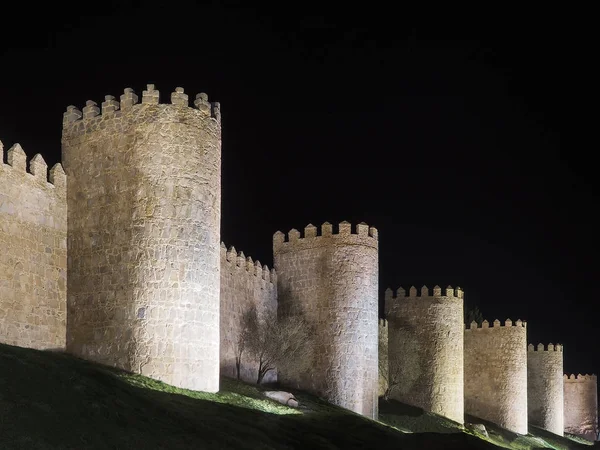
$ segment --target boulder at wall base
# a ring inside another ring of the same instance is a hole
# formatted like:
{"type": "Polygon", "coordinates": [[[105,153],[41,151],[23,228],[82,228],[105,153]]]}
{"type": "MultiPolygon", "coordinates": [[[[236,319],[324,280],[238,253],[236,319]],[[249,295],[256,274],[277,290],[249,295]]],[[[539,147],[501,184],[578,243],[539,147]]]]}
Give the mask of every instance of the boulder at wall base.
{"type": "Polygon", "coordinates": [[[264,395],[269,398],[287,406],[294,407],[298,407],[298,402],[294,395],[288,392],[282,391],[264,391],[264,395]]]}
{"type": "Polygon", "coordinates": [[[485,425],[478,423],[466,423],[465,426],[468,429],[475,432],[485,436],[485,437],[489,437],[485,425]]]}

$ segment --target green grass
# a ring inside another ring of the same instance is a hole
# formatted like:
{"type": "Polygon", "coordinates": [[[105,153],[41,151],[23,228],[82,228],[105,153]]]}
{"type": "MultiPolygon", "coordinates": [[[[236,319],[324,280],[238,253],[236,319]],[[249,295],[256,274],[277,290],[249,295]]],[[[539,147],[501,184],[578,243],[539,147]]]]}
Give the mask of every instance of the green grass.
{"type": "MultiPolygon", "coordinates": [[[[499,447],[463,430],[461,425],[448,420],[396,402],[381,402],[381,423],[364,418],[305,393],[292,391],[301,403],[298,409],[286,407],[264,397],[262,391],[273,387],[255,386],[223,378],[220,392],[213,394],[178,389],[157,381],[87,362],[62,353],[45,352],[0,345],[0,449],[299,449],[483,449],[499,447]]],[[[591,449],[566,438],[560,438],[581,448],[591,449]]]]}

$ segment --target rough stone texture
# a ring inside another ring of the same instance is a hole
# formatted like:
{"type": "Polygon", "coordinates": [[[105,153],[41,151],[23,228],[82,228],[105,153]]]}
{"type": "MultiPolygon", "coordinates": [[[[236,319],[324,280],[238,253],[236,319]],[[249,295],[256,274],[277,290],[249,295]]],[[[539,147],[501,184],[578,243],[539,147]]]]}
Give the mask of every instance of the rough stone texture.
{"type": "Polygon", "coordinates": [[[573,375],[564,375],[564,420],[565,432],[577,435],[594,442],[597,438],[599,429],[598,422],[597,375],[573,375]]]}
{"type": "Polygon", "coordinates": [[[372,418],[377,418],[378,390],[378,253],[377,230],[364,224],[357,225],[357,234],[351,234],[351,225],[343,221],[339,226],[339,233],[333,234],[331,225],[326,223],[321,227],[321,235],[317,236],[317,228],[311,225],[306,227],[304,237],[296,230],[289,231],[287,243],[282,232],[274,234],[274,262],[278,280],[278,295],[280,312],[298,308],[311,325],[315,327],[315,369],[304,373],[287,373],[284,367],[280,368],[279,377],[281,381],[317,394],[340,406],[372,418]]]}
{"type": "Polygon", "coordinates": [[[2,141],[0,144],[0,242],[0,343],[40,349],[57,349],[64,350],[66,337],[67,241],[66,179],[60,163],[51,170],[49,183],[47,166],[40,154],[33,157],[30,163],[30,173],[26,172],[26,155],[18,143],[8,150],[8,165],[2,162],[4,158],[2,141]]]}
{"type": "Polygon", "coordinates": [[[388,381],[387,377],[389,372],[388,359],[388,321],[384,319],[379,319],[379,339],[378,346],[379,370],[378,393],[380,397],[384,395],[388,387],[388,381]]]}
{"type": "Polygon", "coordinates": [[[490,421],[519,434],[528,434],[527,413],[527,356],[526,323],[519,320],[514,324],[508,318],[503,327],[498,320],[494,321],[493,327],[489,327],[488,321],[484,321],[480,329],[474,321],[465,331],[464,350],[465,396],[465,413],[490,421]]]}
{"type": "Polygon", "coordinates": [[[158,104],[159,92],[150,84],[143,94],[143,104],[136,104],[137,96],[128,88],[122,96],[123,108],[111,98],[101,116],[95,102],[89,101],[81,114],[75,107],[69,107],[64,115],[62,140],[63,160],[68,177],[68,303],[67,350],[78,356],[145,375],[179,387],[213,392],[219,389],[219,346],[221,129],[217,104],[209,104],[204,98],[198,101],[197,110],[183,104],[171,105],[158,104]]]}
{"type": "Polygon", "coordinates": [[[389,328],[389,367],[398,367],[400,383],[394,389],[391,397],[403,402],[446,417],[460,423],[464,423],[464,383],[463,350],[464,323],[462,290],[448,287],[444,296],[440,287],[435,285],[432,296],[424,285],[418,297],[416,288],[411,287],[408,297],[402,288],[398,289],[397,296],[393,297],[391,289],[386,291],[385,305],[389,328]]]}
{"type": "Polygon", "coordinates": [[[561,436],[564,434],[564,420],[563,407],[564,403],[563,386],[563,353],[561,344],[555,345],[551,344],[545,349],[543,344],[539,344],[536,349],[531,343],[528,347],[527,360],[527,391],[528,417],[529,423],[561,436]]]}
{"type": "MultiPolygon", "coordinates": [[[[221,374],[233,378],[237,378],[236,357],[243,314],[252,306],[256,307],[259,316],[267,310],[277,312],[277,287],[275,271],[270,271],[266,265],[262,266],[259,261],[253,262],[251,257],[246,258],[243,252],[237,253],[234,247],[226,250],[225,244],[221,244],[221,263],[220,276],[221,280],[220,295],[221,308],[220,313],[221,334],[220,357],[221,374]]],[[[250,358],[247,352],[242,354],[240,373],[241,379],[248,382],[256,382],[258,373],[258,361],[250,358]]],[[[263,383],[277,382],[277,372],[274,370],[267,373],[263,379],[263,383]]]]}

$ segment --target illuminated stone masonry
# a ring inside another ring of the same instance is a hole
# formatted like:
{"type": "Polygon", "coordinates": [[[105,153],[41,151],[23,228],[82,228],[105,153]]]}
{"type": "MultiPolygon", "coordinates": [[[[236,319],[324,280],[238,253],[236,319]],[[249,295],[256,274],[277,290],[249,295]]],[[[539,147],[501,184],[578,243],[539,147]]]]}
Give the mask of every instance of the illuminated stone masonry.
{"type": "Polygon", "coordinates": [[[379,374],[379,383],[378,394],[380,397],[384,395],[389,386],[388,378],[389,374],[389,362],[388,357],[389,353],[388,348],[388,334],[389,328],[387,319],[379,319],[379,343],[378,354],[379,362],[378,366],[379,374]]]}
{"type": "Polygon", "coordinates": [[[540,343],[535,348],[533,344],[528,345],[527,362],[527,395],[529,423],[559,435],[564,435],[564,417],[563,406],[564,402],[563,387],[563,353],[561,344],[554,345],[550,343],[547,347],[540,343]]]}
{"type": "Polygon", "coordinates": [[[341,222],[335,234],[332,225],[326,222],[318,229],[310,224],[305,227],[303,237],[298,230],[292,229],[286,236],[280,232],[275,233],[273,240],[274,264],[277,273],[278,299],[281,311],[298,310],[316,331],[315,347],[313,352],[317,359],[315,365],[318,369],[303,373],[291,373],[284,367],[280,368],[280,380],[322,396],[335,404],[373,418],[377,417],[378,399],[378,231],[364,223],[356,225],[354,233],[349,222],[341,222]]]}
{"type": "Polygon", "coordinates": [[[565,432],[577,435],[592,441],[598,439],[598,408],[597,385],[597,375],[572,375],[564,375],[564,420],[565,432]]]}
{"type": "MultiPolygon", "coordinates": [[[[50,171],[41,155],[34,155],[29,164],[29,172],[26,171],[26,154],[19,144],[14,144],[7,152],[8,164],[0,163],[0,341],[8,344],[39,349],[64,349],[66,336],[67,302],[67,225],[66,178],[61,164],[56,164],[50,171]]],[[[0,143],[0,155],[4,158],[2,141],[0,143]]]]}
{"type": "MultiPolygon", "coordinates": [[[[276,313],[277,307],[277,279],[274,268],[270,270],[266,265],[261,265],[260,261],[254,261],[250,256],[246,257],[242,251],[238,252],[232,245],[228,250],[223,242],[221,246],[220,293],[220,327],[221,331],[220,356],[220,366],[221,374],[233,378],[237,378],[236,357],[239,353],[242,317],[251,307],[255,307],[258,316],[270,310],[276,313]]],[[[258,362],[251,359],[247,352],[243,352],[240,361],[240,379],[249,382],[257,381],[258,362]]],[[[277,371],[269,371],[263,380],[265,383],[277,381],[277,371]]]]}
{"type": "MultiPolygon", "coordinates": [[[[562,377],[562,346],[527,348],[525,322],[473,325],[463,330],[463,290],[437,287],[385,292],[386,319],[378,319],[378,230],[363,223],[324,224],[273,235],[274,270],[221,243],[221,105],[198,93],[191,107],[189,97],[180,86],[171,93],[169,104],[161,104],[159,91],[149,84],[140,99],[130,87],[118,99],[108,94],[100,106],[90,100],[82,110],[70,105],[63,116],[62,162],[49,170],[41,154],[29,160],[19,143],[9,148],[4,159],[4,145],[0,142],[0,302],[0,342],[29,348],[66,350],[80,357],[141,374],[181,387],[212,392],[219,390],[219,375],[236,376],[236,350],[244,311],[254,305],[258,313],[301,314],[314,329],[316,364],[303,374],[281,366],[262,381],[280,381],[319,394],[333,403],[372,418],[378,418],[378,396],[385,394],[387,379],[397,378],[392,397],[462,423],[466,412],[519,433],[527,433],[527,421],[560,435],[564,430],[593,440],[597,431],[597,385],[595,376],[562,377]]],[[[257,363],[246,356],[239,369],[242,380],[256,381],[257,363]]]]}
{"type": "Polygon", "coordinates": [[[502,327],[499,320],[495,320],[491,328],[486,319],[479,328],[474,321],[464,332],[465,413],[490,421],[519,434],[528,434],[527,383],[527,356],[526,323],[518,320],[514,323],[508,318],[502,327]]]}
{"type": "Polygon", "coordinates": [[[395,374],[399,381],[392,393],[392,398],[411,405],[420,407],[427,411],[442,415],[460,423],[464,422],[464,392],[463,343],[464,333],[463,292],[460,288],[454,289],[449,285],[443,294],[440,286],[435,286],[430,294],[428,287],[422,286],[418,296],[416,287],[410,287],[408,295],[403,288],[398,289],[395,297],[389,288],[385,294],[386,315],[389,325],[388,337],[389,347],[389,371],[395,374]]]}
{"type": "Polygon", "coordinates": [[[82,112],[70,105],[63,117],[62,157],[67,177],[68,225],[68,299],[67,350],[80,357],[143,374],[180,387],[215,392],[219,387],[220,232],[221,134],[219,103],[209,103],[205,94],[198,94],[192,109],[182,87],[171,93],[171,104],[159,104],[159,91],[149,84],[141,99],[130,89],[126,89],[119,101],[107,95],[101,109],[92,101],[88,101],[82,112]]]}

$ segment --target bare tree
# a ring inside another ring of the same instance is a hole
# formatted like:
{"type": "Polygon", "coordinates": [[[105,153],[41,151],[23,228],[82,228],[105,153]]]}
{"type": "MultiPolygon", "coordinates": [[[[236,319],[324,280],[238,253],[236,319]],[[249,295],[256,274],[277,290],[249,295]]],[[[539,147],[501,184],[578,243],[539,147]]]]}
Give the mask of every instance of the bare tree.
{"type": "Polygon", "coordinates": [[[387,333],[384,337],[380,335],[379,344],[379,374],[384,383],[384,387],[383,398],[387,401],[390,397],[401,381],[401,364],[398,358],[392,358],[391,363],[389,357],[389,346],[387,337],[387,333]]]}
{"type": "Polygon", "coordinates": [[[285,365],[287,370],[301,372],[312,366],[312,347],[311,342],[312,334],[306,321],[299,315],[294,315],[278,318],[276,310],[268,310],[259,316],[253,307],[248,313],[248,332],[246,336],[246,348],[249,354],[256,358],[258,365],[257,385],[261,383],[267,373],[279,366],[285,365]]]}
{"type": "Polygon", "coordinates": [[[236,374],[238,380],[241,379],[241,372],[242,358],[247,348],[247,344],[251,338],[257,323],[256,310],[255,308],[250,308],[244,312],[241,321],[241,328],[236,340],[233,344],[233,351],[235,356],[236,374]]]}

